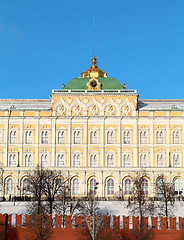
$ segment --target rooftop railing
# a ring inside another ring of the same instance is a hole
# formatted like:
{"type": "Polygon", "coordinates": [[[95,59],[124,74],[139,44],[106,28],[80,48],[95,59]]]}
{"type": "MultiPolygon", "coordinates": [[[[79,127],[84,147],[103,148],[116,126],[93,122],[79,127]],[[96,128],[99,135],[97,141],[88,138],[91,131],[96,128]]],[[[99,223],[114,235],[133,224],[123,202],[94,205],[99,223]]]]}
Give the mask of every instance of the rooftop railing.
{"type": "Polygon", "coordinates": [[[52,92],[52,94],[57,93],[132,93],[136,94],[137,92],[137,90],[131,89],[122,89],[118,90],[114,89],[110,90],[112,89],[100,90],[94,90],[78,89],[53,89],[52,92]]]}

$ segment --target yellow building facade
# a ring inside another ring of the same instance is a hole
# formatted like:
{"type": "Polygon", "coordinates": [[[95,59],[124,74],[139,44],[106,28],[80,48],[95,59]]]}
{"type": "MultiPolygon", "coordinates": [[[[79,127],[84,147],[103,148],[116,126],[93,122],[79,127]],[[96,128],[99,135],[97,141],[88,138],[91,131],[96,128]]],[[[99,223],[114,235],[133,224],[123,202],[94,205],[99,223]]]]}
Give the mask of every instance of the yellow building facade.
{"type": "Polygon", "coordinates": [[[26,195],[26,187],[29,182],[27,174],[38,166],[58,171],[66,179],[70,179],[71,189],[71,195],[77,197],[87,197],[90,191],[103,198],[122,196],[126,199],[130,196],[135,177],[140,174],[143,189],[146,195],[153,197],[157,196],[156,184],[163,175],[167,182],[172,182],[176,196],[183,195],[184,165],[184,100],[140,100],[136,90],[129,90],[116,79],[109,77],[97,67],[95,57],[93,57],[92,66],[80,75],[82,77],[71,79],[61,90],[52,90],[49,100],[9,99],[0,99],[0,148],[1,176],[3,180],[3,190],[0,197],[19,196],[26,195]],[[98,181],[98,189],[93,189],[98,181]]]}

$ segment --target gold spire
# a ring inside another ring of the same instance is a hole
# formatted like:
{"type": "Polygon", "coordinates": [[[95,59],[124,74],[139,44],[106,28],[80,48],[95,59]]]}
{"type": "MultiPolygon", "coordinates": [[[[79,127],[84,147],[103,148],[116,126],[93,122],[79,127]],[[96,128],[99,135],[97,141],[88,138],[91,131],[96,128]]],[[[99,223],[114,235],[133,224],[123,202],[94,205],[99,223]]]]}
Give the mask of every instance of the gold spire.
{"type": "Polygon", "coordinates": [[[95,18],[93,15],[93,59],[95,56],[95,18]]]}
{"type": "Polygon", "coordinates": [[[107,77],[107,73],[102,71],[103,70],[99,69],[97,65],[96,66],[97,60],[95,57],[95,18],[93,15],[93,58],[91,62],[92,62],[92,64],[90,68],[91,69],[88,69],[84,72],[81,73],[81,77],[85,78],[90,77],[94,78],[95,77],[107,77]]]}

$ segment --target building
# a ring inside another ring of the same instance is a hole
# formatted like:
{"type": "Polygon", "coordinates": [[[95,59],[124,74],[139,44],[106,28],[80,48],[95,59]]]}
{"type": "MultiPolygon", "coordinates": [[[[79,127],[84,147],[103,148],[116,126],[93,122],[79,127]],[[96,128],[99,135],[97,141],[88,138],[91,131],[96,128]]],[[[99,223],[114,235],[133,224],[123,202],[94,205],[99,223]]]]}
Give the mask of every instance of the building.
{"type": "Polygon", "coordinates": [[[96,57],[93,57],[91,67],[80,75],[81,77],[71,79],[61,90],[53,90],[49,100],[11,99],[0,99],[0,146],[1,174],[4,185],[1,195],[6,197],[13,196],[20,196],[28,193],[24,190],[29,183],[27,172],[31,171],[38,165],[46,168],[58,170],[64,178],[70,178],[72,196],[87,196],[91,191],[100,197],[110,198],[123,195],[125,199],[130,196],[134,180],[138,172],[140,172],[143,190],[145,194],[152,197],[157,196],[156,184],[163,175],[167,181],[173,183],[176,196],[183,194],[184,167],[184,100],[140,100],[136,90],[127,90],[117,79],[110,77],[96,66],[96,57]],[[95,183],[99,182],[98,189],[94,189],[95,183]]]}

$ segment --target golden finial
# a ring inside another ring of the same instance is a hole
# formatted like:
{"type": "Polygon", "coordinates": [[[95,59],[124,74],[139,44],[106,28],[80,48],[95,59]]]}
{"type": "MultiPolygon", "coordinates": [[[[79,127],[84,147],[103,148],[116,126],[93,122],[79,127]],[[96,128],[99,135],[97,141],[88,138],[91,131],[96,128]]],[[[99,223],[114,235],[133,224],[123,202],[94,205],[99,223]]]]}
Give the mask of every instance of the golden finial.
{"type": "Polygon", "coordinates": [[[90,68],[91,69],[88,69],[84,72],[81,73],[81,77],[85,78],[92,77],[107,77],[107,73],[106,73],[99,69],[97,65],[96,66],[97,60],[95,57],[95,18],[93,15],[93,58],[91,62],[92,64],[90,68]]]}

